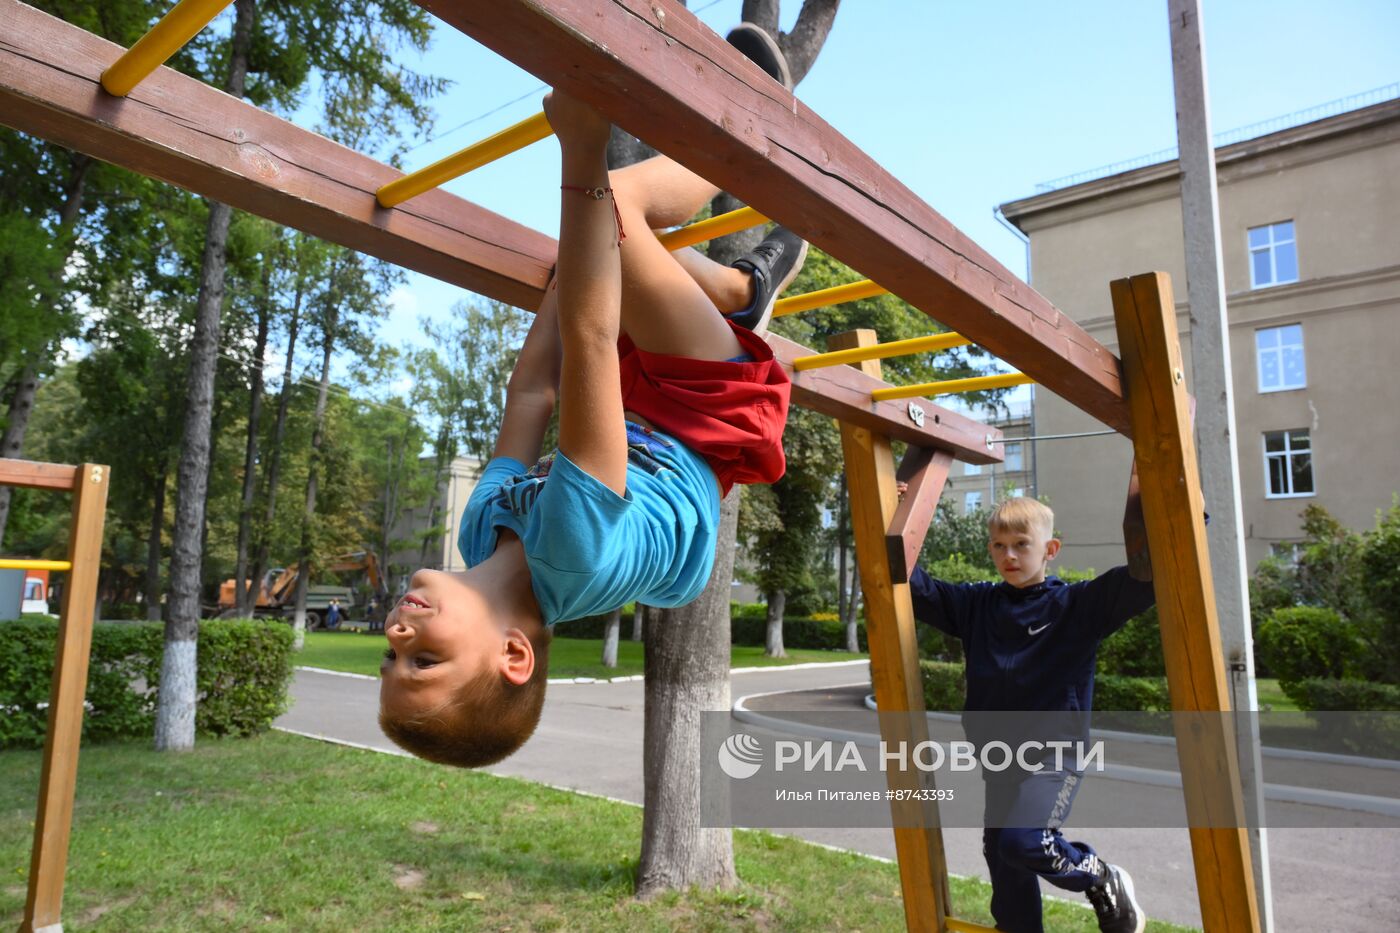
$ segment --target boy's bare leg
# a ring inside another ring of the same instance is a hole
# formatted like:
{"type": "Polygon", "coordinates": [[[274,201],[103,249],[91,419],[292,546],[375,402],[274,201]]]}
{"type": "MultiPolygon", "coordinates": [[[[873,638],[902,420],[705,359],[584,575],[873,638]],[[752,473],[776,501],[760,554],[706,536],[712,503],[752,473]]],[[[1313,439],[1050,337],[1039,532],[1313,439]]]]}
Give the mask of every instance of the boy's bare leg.
{"type": "Polygon", "coordinates": [[[622,282],[621,326],[638,347],[649,352],[715,360],[731,359],[744,352],[701,281],[706,281],[717,298],[737,290],[737,281],[729,273],[746,280],[746,275],[693,254],[682,264],[654,236],[651,229],[684,223],[718,192],[717,188],[665,156],[659,156],[611,173],[610,178],[626,237],[621,246],[622,282]]]}
{"type": "Polygon", "coordinates": [[[723,314],[728,314],[748,308],[754,301],[754,281],[752,273],[735,267],[717,263],[690,246],[670,252],[673,257],[699,285],[719,311],[723,314]]]}

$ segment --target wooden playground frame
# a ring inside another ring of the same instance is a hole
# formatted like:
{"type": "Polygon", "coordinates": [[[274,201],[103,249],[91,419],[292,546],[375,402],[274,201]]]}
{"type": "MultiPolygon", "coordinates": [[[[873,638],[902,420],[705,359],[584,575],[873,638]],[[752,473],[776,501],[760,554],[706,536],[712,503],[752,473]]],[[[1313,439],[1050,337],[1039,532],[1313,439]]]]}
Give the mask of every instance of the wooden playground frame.
{"type": "MultiPolygon", "coordinates": [[[[888,290],[1134,441],[1174,710],[1228,711],[1229,695],[1219,643],[1197,471],[1170,284],[1160,272],[1111,283],[1122,362],[688,12],[669,0],[419,0],[421,6],[543,80],[588,102],[622,127],[869,277],[888,290]]],[[[525,309],[536,307],[555,257],[556,241],[436,188],[385,209],[376,197],[402,173],[159,65],[121,98],[102,89],[103,74],[125,50],[14,0],[0,1],[0,123],[525,309]]],[[[868,621],[875,695],[882,711],[923,711],[908,576],[952,462],[999,462],[999,432],[929,402],[882,398],[877,350],[846,365],[812,365],[813,351],[770,333],[768,340],[792,378],[794,402],[839,419],[868,621]],[[910,445],[901,470],[910,492],[899,502],[891,442],[910,445]]],[[[941,831],[932,806],[895,801],[895,838],[909,930],[989,930],[951,916],[941,831]]],[[[1209,933],[1258,931],[1259,919],[1245,829],[1192,828],[1191,838],[1203,923],[1209,933]]],[[[1177,735],[1187,815],[1194,827],[1244,827],[1235,746],[1224,737],[1177,735]]],[[[25,930],[58,923],[58,913],[33,913],[36,885],[61,893],[62,877],[41,874],[36,860],[25,930]]],[[[870,347],[874,333],[860,331],[833,339],[830,351],[870,347]]],[[[891,787],[915,786],[918,775],[890,772],[891,787]]],[[[228,0],[194,0],[217,13],[228,0]]]]}

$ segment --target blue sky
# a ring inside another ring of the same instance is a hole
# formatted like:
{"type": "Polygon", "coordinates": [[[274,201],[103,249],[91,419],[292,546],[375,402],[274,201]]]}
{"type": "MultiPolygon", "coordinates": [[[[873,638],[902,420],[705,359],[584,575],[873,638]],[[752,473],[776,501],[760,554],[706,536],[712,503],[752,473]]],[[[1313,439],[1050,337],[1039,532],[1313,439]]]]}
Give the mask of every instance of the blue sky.
{"type": "MultiPolygon", "coordinates": [[[[1174,146],[1175,116],[1165,0],[1072,0],[1065,4],[1020,0],[845,0],[817,64],[796,91],[801,99],[1019,276],[1025,274],[1025,247],[992,216],[995,205],[1035,192],[1035,184],[1174,146]]],[[[1203,11],[1213,128],[1217,134],[1400,81],[1400,3],[1388,0],[1207,0],[1203,11]]],[[[411,151],[407,166],[417,168],[539,111],[538,94],[453,132],[443,132],[539,87],[540,81],[446,26],[440,27],[432,49],[415,67],[457,82],[435,102],[439,139],[411,151]]],[[[449,190],[527,225],[554,234],[557,228],[557,147],[549,139],[446,186],[449,190]]],[[[438,315],[469,293],[413,273],[396,294],[385,334],[415,330],[418,314],[438,315]]],[[[703,21],[722,34],[739,18],[740,0],[693,3],[703,21]]],[[[784,27],[797,17],[798,1],[783,3],[784,27]]]]}

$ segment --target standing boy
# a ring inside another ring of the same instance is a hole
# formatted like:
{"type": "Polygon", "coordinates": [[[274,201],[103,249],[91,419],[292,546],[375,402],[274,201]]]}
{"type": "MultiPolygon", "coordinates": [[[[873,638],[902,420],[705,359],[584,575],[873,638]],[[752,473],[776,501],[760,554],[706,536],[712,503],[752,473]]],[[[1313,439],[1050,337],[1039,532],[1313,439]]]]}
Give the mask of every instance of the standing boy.
{"type": "MultiPolygon", "coordinates": [[[[998,505],[988,521],[989,552],[1004,582],[954,585],[933,578],[917,567],[910,581],[916,618],[960,639],[965,647],[967,692],[964,721],[969,740],[978,745],[1025,729],[1028,722],[1049,723],[1059,739],[1086,740],[1098,643],[1155,602],[1135,476],[1124,522],[1130,565],[1112,569],[1091,581],[1069,584],[1046,574],[1062,543],[1053,536],[1053,512],[1034,498],[1013,498],[998,505]]],[[[991,910],[999,930],[1014,933],[1043,933],[1039,878],[1066,890],[1086,893],[1096,913],[1102,933],[1142,933],[1146,923],[1127,871],[1100,860],[1091,845],[1065,839],[1060,830],[1083,775],[1072,769],[1025,772],[1014,767],[1002,772],[983,772],[986,789],[984,852],[993,888],[991,910]]]]}

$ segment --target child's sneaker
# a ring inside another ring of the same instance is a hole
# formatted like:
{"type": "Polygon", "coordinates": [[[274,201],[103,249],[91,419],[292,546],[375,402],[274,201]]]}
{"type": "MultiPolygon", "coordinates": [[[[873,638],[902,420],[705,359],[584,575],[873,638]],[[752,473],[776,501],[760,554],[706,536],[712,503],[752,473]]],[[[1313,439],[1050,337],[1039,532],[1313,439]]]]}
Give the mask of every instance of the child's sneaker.
{"type": "Polygon", "coordinates": [[[749,252],[732,263],[734,268],[750,272],[753,278],[755,295],[753,302],[748,308],[726,315],[727,320],[759,334],[765,331],[777,298],[801,270],[808,251],[808,244],[786,228],[776,226],[762,242],[749,252]]]}
{"type": "Polygon", "coordinates": [[[789,68],[784,55],[774,39],[764,30],[752,23],[744,22],[734,28],[726,37],[726,41],[733,46],[768,74],[790,91],[794,85],[789,68]]]}
{"type": "Polygon", "coordinates": [[[1131,877],[1126,871],[1103,862],[1104,875],[1101,881],[1085,892],[1095,911],[1101,933],[1144,933],[1146,918],[1135,899],[1131,877]]]}

